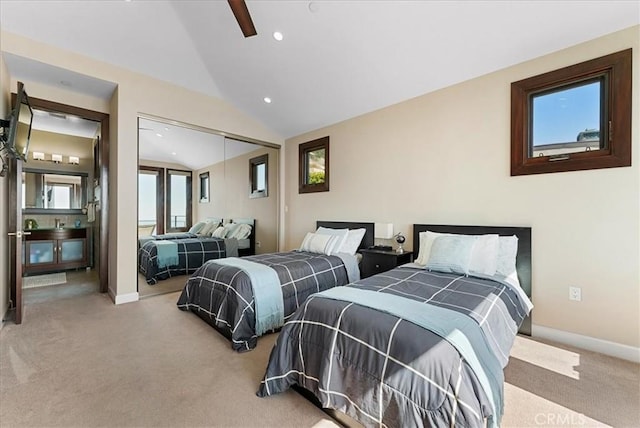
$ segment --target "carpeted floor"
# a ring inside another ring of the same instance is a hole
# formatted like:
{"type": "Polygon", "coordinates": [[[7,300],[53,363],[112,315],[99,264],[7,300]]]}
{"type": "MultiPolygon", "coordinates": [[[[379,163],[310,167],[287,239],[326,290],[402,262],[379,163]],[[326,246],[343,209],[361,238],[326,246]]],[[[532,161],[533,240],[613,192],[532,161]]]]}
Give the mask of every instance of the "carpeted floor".
{"type": "Polygon", "coordinates": [[[142,274],[138,274],[138,288],[139,298],[144,298],[178,291],[182,291],[189,277],[187,275],[175,277],[159,281],[153,285],[149,285],[142,274]]]}
{"type": "MultiPolygon", "coordinates": [[[[179,293],[166,294],[119,306],[113,305],[106,295],[92,294],[26,305],[23,325],[6,324],[0,331],[0,427],[74,426],[79,427],[204,427],[322,427],[335,425],[327,416],[293,391],[263,399],[254,396],[276,335],[263,337],[254,351],[242,354],[232,352],[228,341],[192,313],[179,311],[175,305],[179,293]]],[[[553,426],[601,426],[640,427],[639,405],[640,365],[588,352],[519,337],[514,347],[511,361],[506,370],[504,427],[553,426]]]]}

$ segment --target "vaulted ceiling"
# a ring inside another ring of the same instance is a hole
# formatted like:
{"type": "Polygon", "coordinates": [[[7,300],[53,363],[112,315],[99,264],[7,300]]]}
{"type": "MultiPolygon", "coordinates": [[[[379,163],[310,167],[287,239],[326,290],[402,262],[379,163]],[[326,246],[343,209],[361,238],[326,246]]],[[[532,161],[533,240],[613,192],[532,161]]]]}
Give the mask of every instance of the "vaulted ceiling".
{"type": "MultiPolygon", "coordinates": [[[[353,117],[640,23],[640,1],[342,1],[248,0],[247,4],[257,30],[258,36],[244,38],[226,1],[181,0],[177,1],[0,1],[0,22],[2,29],[224,99],[286,138],[353,117]],[[273,31],[280,31],[284,37],[282,41],[275,41],[273,31]],[[265,97],[271,98],[271,104],[264,103],[265,97]]],[[[109,87],[109,82],[94,87],[72,73],[52,76],[51,69],[8,54],[4,59],[13,77],[29,76],[29,80],[65,85],[67,89],[78,90],[104,97],[109,87]]]]}

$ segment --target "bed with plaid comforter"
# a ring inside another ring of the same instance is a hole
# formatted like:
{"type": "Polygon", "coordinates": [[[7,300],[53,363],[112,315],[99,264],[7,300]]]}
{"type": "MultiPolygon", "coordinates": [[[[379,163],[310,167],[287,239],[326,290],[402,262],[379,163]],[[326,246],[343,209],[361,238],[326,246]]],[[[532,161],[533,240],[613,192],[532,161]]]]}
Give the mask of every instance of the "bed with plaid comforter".
{"type": "MultiPolygon", "coordinates": [[[[258,338],[255,327],[255,307],[252,285],[247,274],[237,267],[218,265],[213,260],[204,264],[190,277],[179,298],[177,305],[181,310],[190,310],[231,340],[232,349],[242,352],[255,348],[258,338]]],[[[281,283],[284,305],[284,315],[285,323],[309,295],[337,286],[349,283],[347,269],[341,257],[297,251],[290,252],[274,253],[244,257],[243,259],[266,265],[275,270],[281,283]]]]}
{"type": "Polygon", "coordinates": [[[144,276],[147,283],[151,285],[156,284],[158,280],[162,280],[181,275],[189,275],[193,273],[207,261],[214,259],[222,258],[227,256],[226,249],[225,240],[220,238],[206,237],[197,237],[195,238],[186,238],[172,240],[177,244],[178,260],[178,264],[170,266],[159,266],[158,261],[158,247],[154,241],[149,241],[141,245],[138,251],[138,268],[140,273],[144,276]]]}
{"type": "MultiPolygon", "coordinates": [[[[494,426],[499,423],[502,412],[503,367],[507,364],[510,350],[519,327],[528,312],[516,291],[502,282],[455,274],[433,272],[407,267],[400,267],[347,286],[401,297],[443,309],[480,329],[491,359],[499,373],[495,396],[483,389],[482,377],[449,340],[400,316],[360,304],[323,297],[323,292],[311,296],[283,327],[272,351],[265,375],[257,394],[263,397],[282,392],[295,384],[309,391],[319,400],[322,407],[337,410],[350,416],[366,426],[411,427],[457,426],[474,427],[494,426]]],[[[489,361],[480,361],[483,366],[489,361]]]]}

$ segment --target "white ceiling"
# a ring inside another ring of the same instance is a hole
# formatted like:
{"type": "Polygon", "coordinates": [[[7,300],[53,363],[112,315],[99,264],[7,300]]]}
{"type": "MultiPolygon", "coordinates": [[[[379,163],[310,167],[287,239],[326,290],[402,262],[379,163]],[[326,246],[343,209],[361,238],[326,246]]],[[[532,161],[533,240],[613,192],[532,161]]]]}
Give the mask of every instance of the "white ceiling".
{"type": "MultiPolygon", "coordinates": [[[[285,137],[290,137],[466,80],[640,23],[640,1],[369,1],[290,1],[248,0],[247,4],[258,33],[255,37],[244,39],[226,1],[191,0],[170,1],[0,1],[0,25],[5,30],[152,76],[207,94],[223,98],[285,137]],[[277,30],[285,34],[282,42],[275,41],[271,34],[277,30]],[[270,105],[263,102],[265,95],[274,99],[270,105]]],[[[9,56],[6,62],[12,76],[35,81],[52,80],[50,66],[32,66],[28,59],[9,56]]],[[[72,90],[92,91],[89,84],[78,90],[76,83],[83,75],[54,75],[52,82],[72,90]]],[[[109,82],[104,82],[99,88],[108,92],[109,82]]]]}
{"type": "Polygon", "coordinates": [[[154,161],[180,164],[193,170],[197,170],[202,168],[252,151],[259,147],[254,144],[230,139],[214,133],[188,127],[144,118],[140,118],[138,124],[139,158],[154,161]]]}

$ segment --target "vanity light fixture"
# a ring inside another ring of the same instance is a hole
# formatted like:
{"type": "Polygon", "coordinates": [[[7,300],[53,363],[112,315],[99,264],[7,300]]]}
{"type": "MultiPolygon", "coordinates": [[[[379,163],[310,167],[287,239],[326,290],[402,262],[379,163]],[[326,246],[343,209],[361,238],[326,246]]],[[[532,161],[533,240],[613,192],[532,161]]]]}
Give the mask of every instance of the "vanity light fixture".
{"type": "Polygon", "coordinates": [[[36,160],[44,161],[45,159],[45,154],[42,152],[33,152],[33,159],[36,160]]]}
{"type": "Polygon", "coordinates": [[[53,154],[51,155],[52,159],[51,158],[52,162],[57,163],[61,163],[62,161],[62,155],[58,154],[53,154]]]}
{"type": "Polygon", "coordinates": [[[283,34],[281,32],[277,31],[276,30],[273,34],[273,38],[277,41],[282,41],[283,39],[283,34]]]}

